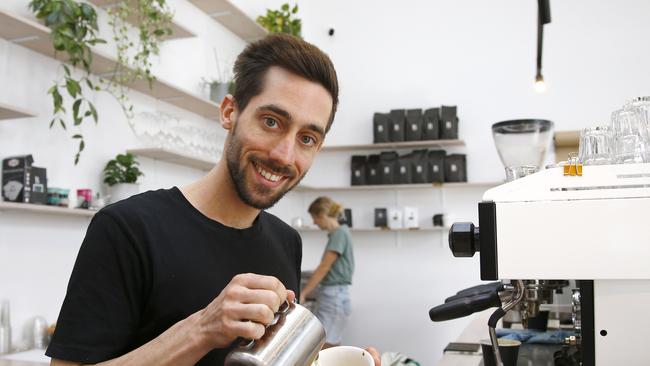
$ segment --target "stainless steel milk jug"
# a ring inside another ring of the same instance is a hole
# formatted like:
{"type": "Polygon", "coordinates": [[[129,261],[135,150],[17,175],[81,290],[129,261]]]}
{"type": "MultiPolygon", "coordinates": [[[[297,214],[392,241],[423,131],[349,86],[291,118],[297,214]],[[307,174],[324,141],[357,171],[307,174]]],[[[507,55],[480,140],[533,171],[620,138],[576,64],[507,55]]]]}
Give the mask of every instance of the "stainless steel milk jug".
{"type": "Polygon", "coordinates": [[[299,304],[286,302],[276,314],[273,323],[267,327],[265,333],[260,340],[240,342],[226,357],[225,366],[310,366],[320,350],[325,341],[325,331],[319,320],[308,310],[299,304]]]}

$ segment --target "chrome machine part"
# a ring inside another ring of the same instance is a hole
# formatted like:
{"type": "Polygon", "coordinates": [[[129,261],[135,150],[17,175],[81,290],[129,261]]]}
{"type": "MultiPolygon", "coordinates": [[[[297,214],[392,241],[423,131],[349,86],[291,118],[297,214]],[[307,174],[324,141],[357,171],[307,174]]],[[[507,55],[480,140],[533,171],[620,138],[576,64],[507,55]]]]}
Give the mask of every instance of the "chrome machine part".
{"type": "Polygon", "coordinates": [[[490,318],[489,322],[488,322],[490,339],[492,346],[496,364],[498,366],[504,366],[500,355],[498,344],[498,340],[495,329],[497,322],[501,318],[510,310],[518,304],[524,298],[524,286],[523,281],[519,280],[515,281],[514,291],[510,300],[500,308],[495,311],[490,318]]]}
{"type": "Polygon", "coordinates": [[[525,290],[524,301],[522,302],[520,311],[522,324],[524,328],[528,328],[528,320],[539,315],[541,304],[553,304],[553,293],[561,293],[564,287],[568,286],[568,281],[564,280],[525,280],[525,290]]]}
{"type": "Polygon", "coordinates": [[[575,333],[575,337],[570,337],[565,339],[565,343],[570,342],[567,344],[574,345],[580,345],[581,343],[582,328],[581,299],[581,294],[580,289],[572,289],[572,320],[574,327],[575,333]]]}

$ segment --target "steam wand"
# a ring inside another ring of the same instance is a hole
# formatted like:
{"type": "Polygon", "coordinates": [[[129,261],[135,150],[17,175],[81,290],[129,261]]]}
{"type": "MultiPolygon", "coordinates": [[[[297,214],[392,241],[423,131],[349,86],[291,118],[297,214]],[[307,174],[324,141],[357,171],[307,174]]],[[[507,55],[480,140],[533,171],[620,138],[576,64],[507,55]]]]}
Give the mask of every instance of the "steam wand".
{"type": "Polygon", "coordinates": [[[501,307],[496,310],[490,317],[488,322],[490,339],[492,346],[496,364],[498,366],[504,366],[500,355],[498,344],[498,340],[495,329],[498,322],[501,318],[505,316],[507,312],[519,303],[523,299],[524,291],[523,280],[516,280],[514,288],[515,291],[509,301],[501,307]]]}

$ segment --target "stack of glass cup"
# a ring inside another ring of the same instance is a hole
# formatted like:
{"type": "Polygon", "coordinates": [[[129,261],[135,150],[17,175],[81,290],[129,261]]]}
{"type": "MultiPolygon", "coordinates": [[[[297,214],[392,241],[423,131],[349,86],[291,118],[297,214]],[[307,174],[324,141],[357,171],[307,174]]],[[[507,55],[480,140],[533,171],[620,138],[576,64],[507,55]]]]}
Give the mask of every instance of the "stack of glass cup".
{"type": "Polygon", "coordinates": [[[628,102],[620,109],[613,112],[611,118],[610,126],[603,126],[589,127],[582,130],[580,136],[578,159],[584,165],[599,165],[641,163],[650,162],[650,97],[639,97],[628,102]]]}
{"type": "Polygon", "coordinates": [[[220,124],[209,121],[202,123],[183,120],[167,113],[156,111],[158,112],[142,112],[137,114],[131,125],[134,132],[144,147],[155,148],[164,148],[207,160],[214,161],[219,157],[224,138],[220,132],[220,124]]]}

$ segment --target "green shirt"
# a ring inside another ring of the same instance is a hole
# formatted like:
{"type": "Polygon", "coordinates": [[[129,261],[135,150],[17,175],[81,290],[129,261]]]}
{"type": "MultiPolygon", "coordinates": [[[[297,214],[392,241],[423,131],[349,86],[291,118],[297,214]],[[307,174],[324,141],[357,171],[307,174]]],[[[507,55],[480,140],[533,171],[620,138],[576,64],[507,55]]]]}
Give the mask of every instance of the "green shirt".
{"type": "Polygon", "coordinates": [[[347,285],[351,284],[354,270],[354,260],[351,234],[348,226],[344,224],[328,235],[329,239],[325,251],[333,251],[339,254],[338,258],[334,263],[325,277],[321,282],[321,285],[347,285]]]}

